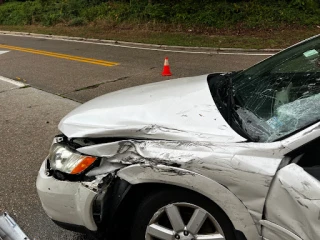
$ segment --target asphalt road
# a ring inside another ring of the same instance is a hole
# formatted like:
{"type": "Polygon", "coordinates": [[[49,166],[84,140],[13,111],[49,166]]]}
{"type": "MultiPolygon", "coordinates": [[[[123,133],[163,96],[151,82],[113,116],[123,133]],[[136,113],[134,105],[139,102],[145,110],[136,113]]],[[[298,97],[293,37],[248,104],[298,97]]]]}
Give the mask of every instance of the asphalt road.
{"type": "Polygon", "coordinates": [[[0,77],[0,184],[0,213],[7,211],[18,223],[31,239],[89,239],[88,237],[61,229],[54,225],[43,212],[35,190],[35,183],[38,170],[49,149],[53,136],[58,133],[57,126],[60,119],[66,114],[81,103],[103,94],[132,86],[186,76],[192,76],[216,72],[234,71],[246,68],[267,57],[263,55],[231,54],[211,54],[180,52],[169,52],[114,46],[26,37],[8,36],[0,35],[0,75],[28,85],[24,87],[4,81],[0,77]],[[161,73],[163,65],[163,59],[168,56],[173,77],[162,77],[161,73]]]}

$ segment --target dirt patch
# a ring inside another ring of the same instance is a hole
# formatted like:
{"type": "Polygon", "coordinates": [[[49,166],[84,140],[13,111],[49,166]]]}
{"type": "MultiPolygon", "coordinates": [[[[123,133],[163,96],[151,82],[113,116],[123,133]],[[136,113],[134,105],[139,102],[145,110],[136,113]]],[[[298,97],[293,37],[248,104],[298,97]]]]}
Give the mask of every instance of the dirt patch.
{"type": "Polygon", "coordinates": [[[74,27],[62,25],[63,24],[50,27],[46,27],[38,25],[14,26],[0,26],[0,30],[13,31],[17,31],[67,36],[88,38],[105,39],[134,42],[168,45],[183,46],[205,47],[226,48],[251,48],[255,49],[272,48],[285,48],[302,40],[320,33],[320,28],[316,27],[304,28],[305,27],[284,26],[277,29],[249,29],[241,28],[240,24],[238,28],[234,27],[229,29],[223,29],[205,28],[200,30],[191,28],[185,29],[177,25],[173,26],[162,24],[127,24],[114,25],[101,22],[102,23],[74,27]]]}

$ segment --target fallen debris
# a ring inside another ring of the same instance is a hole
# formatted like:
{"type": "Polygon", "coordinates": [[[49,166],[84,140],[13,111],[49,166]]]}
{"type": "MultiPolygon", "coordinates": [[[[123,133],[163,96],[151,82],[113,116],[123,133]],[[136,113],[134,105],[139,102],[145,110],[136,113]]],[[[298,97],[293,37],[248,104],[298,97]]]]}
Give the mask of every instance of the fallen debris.
{"type": "Polygon", "coordinates": [[[10,217],[8,213],[5,212],[4,214],[0,216],[0,240],[30,240],[20,228],[16,222],[10,217]]]}

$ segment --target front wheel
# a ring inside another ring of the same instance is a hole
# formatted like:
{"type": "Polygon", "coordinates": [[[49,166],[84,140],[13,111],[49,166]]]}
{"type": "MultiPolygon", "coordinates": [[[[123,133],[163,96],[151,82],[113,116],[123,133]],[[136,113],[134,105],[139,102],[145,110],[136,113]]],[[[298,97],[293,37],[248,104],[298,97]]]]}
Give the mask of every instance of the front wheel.
{"type": "Polygon", "coordinates": [[[235,240],[234,229],[230,221],[224,212],[215,204],[209,200],[193,192],[186,190],[173,190],[162,191],[152,194],[144,199],[139,206],[132,226],[131,235],[131,240],[217,240],[235,240]]]}

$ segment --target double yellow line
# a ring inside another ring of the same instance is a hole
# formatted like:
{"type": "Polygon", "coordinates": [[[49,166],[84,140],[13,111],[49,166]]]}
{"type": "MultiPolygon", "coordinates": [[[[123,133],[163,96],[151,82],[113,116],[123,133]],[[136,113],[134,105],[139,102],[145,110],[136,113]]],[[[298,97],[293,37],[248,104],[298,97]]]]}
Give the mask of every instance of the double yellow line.
{"type": "Polygon", "coordinates": [[[113,62],[88,58],[63,54],[51,52],[38,50],[34,49],[18,47],[14,46],[0,44],[0,48],[18,51],[36,54],[52,57],[64,59],[81,62],[99,65],[110,67],[115,66],[120,64],[116,62],[113,62]]]}

